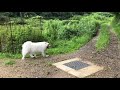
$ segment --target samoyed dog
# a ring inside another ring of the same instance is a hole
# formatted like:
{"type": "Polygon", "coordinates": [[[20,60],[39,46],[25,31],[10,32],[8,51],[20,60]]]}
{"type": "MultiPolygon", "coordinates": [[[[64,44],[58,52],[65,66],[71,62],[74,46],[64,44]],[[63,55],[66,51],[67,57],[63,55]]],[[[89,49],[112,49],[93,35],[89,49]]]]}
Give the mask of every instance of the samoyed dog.
{"type": "Polygon", "coordinates": [[[50,56],[45,54],[45,50],[50,46],[48,42],[34,42],[28,41],[26,42],[22,45],[22,60],[24,60],[26,55],[29,54],[30,56],[30,57],[34,58],[32,57],[36,57],[36,53],[41,53],[43,57],[47,57],[50,56]]]}

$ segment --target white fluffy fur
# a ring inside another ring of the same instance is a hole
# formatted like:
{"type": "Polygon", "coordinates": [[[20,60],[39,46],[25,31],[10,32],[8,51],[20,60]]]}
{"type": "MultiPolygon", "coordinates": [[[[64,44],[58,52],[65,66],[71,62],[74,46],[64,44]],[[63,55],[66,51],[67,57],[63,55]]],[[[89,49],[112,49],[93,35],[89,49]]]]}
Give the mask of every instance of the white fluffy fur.
{"type": "Polygon", "coordinates": [[[25,42],[22,46],[22,60],[24,60],[24,59],[26,55],[26,54],[30,54],[31,57],[37,56],[36,55],[36,53],[42,53],[43,57],[47,57],[48,55],[45,54],[45,51],[49,44],[48,42],[36,42],[36,43],[29,41],[25,42]],[[35,56],[33,56],[33,55],[34,55],[35,56]]]}

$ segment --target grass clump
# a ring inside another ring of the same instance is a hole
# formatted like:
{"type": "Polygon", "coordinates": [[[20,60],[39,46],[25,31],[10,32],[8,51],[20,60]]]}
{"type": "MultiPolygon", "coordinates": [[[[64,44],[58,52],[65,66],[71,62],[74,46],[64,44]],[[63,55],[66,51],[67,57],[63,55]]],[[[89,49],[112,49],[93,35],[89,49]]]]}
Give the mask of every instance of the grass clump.
{"type": "Polygon", "coordinates": [[[15,64],[15,61],[13,60],[5,60],[4,63],[4,65],[11,65],[15,64]]]}
{"type": "Polygon", "coordinates": [[[95,46],[96,46],[97,51],[100,51],[104,49],[109,45],[110,39],[109,31],[108,26],[107,24],[103,24],[102,26],[99,34],[98,39],[95,46]]]}

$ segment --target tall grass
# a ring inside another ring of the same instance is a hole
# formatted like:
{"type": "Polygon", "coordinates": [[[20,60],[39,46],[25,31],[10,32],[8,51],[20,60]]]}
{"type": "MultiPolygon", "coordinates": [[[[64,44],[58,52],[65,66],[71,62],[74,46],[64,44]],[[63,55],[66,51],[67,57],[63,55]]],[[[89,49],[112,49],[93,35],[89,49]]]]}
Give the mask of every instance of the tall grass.
{"type": "Polygon", "coordinates": [[[22,44],[26,41],[30,41],[37,42],[47,40],[42,36],[41,32],[38,27],[36,28],[32,27],[28,25],[24,26],[15,25],[13,26],[12,27],[12,38],[11,35],[11,31],[8,27],[8,29],[5,28],[5,26],[2,28],[0,28],[0,40],[1,38],[0,42],[2,46],[2,52],[10,52],[14,51],[15,53],[19,53],[21,52],[22,44]],[[11,47],[12,46],[14,47],[11,47]]]}
{"type": "Polygon", "coordinates": [[[110,36],[108,26],[107,24],[103,24],[101,27],[100,33],[99,34],[98,39],[95,46],[96,46],[97,51],[100,51],[106,48],[109,44],[110,40],[110,36]]]}
{"type": "Polygon", "coordinates": [[[120,41],[120,23],[117,21],[120,21],[116,19],[118,18],[114,17],[111,24],[113,28],[113,30],[116,34],[120,41]]]}
{"type": "Polygon", "coordinates": [[[21,59],[22,55],[21,54],[17,54],[7,53],[0,53],[0,59],[9,59],[7,58],[14,59],[21,59]]]}
{"type": "MultiPolygon", "coordinates": [[[[0,51],[3,52],[7,52],[7,53],[12,51],[12,49],[14,49],[15,54],[17,53],[19,54],[21,53],[22,45],[25,41],[31,41],[35,42],[44,41],[48,41],[52,46],[51,48],[47,50],[47,54],[48,53],[52,55],[57,54],[62,54],[75,51],[76,50],[85,45],[97,32],[98,28],[102,23],[106,22],[110,22],[111,18],[110,20],[109,14],[102,15],[102,13],[94,13],[87,15],[83,16],[79,15],[80,16],[74,16],[72,17],[68,20],[50,19],[52,20],[42,20],[42,26],[40,26],[40,22],[39,19],[29,18],[24,21],[28,23],[23,26],[14,24],[12,28],[12,33],[13,35],[11,39],[11,32],[9,29],[9,25],[8,28],[5,26],[0,26],[0,51]],[[14,48],[11,48],[11,41],[13,41],[13,46],[14,48]],[[41,29],[42,27],[42,31],[41,29]]],[[[103,30],[101,30],[100,37],[99,35],[100,38],[97,43],[99,44],[96,44],[97,48],[100,48],[104,46],[104,42],[106,43],[107,41],[101,41],[105,39],[104,38],[108,37],[104,35],[102,37],[102,33],[104,32],[107,33],[103,30]]],[[[15,58],[14,56],[10,55],[11,58],[15,58]]],[[[107,29],[103,26],[100,27],[104,27],[102,29],[107,29]]],[[[20,55],[18,55],[18,57],[19,59],[20,55]]],[[[5,56],[7,55],[2,55],[5,56]]]]}
{"type": "Polygon", "coordinates": [[[55,55],[58,54],[63,54],[72,52],[76,50],[77,50],[81,49],[79,48],[85,45],[90,39],[91,41],[91,35],[87,34],[85,34],[80,37],[75,37],[70,40],[64,40],[56,41],[54,47],[55,45],[55,47],[48,49],[47,52],[49,54],[55,55]]]}

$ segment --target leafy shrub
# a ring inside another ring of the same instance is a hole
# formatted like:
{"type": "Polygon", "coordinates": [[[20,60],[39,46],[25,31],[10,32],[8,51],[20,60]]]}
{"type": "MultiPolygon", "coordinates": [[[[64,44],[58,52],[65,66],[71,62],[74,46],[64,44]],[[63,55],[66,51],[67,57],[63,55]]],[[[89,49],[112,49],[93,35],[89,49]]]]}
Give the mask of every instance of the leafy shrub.
{"type": "MultiPolygon", "coordinates": [[[[0,50],[3,52],[12,52],[19,53],[21,52],[22,44],[26,41],[31,41],[36,42],[43,41],[47,41],[52,45],[51,49],[48,50],[49,53],[56,54],[63,53],[76,50],[87,43],[92,37],[97,35],[98,31],[101,27],[101,24],[110,22],[111,19],[108,17],[110,16],[102,15],[102,13],[92,13],[92,14],[81,16],[74,16],[72,17],[68,20],[62,20],[56,19],[52,20],[42,20],[42,25],[40,25],[40,21],[39,18],[37,19],[35,19],[36,17],[32,17],[28,19],[25,19],[25,22],[28,24],[22,25],[17,24],[19,25],[14,24],[14,26],[12,26],[11,30],[9,29],[10,27],[1,26],[0,31],[0,50]],[[12,33],[12,38],[11,35],[11,31],[12,33]],[[42,30],[41,28],[42,26],[42,30]]],[[[19,21],[20,19],[21,18],[17,18],[16,21],[19,21]]]]}
{"type": "Polygon", "coordinates": [[[62,26],[62,22],[59,20],[48,20],[50,21],[46,21],[43,26],[44,31],[45,29],[44,35],[46,39],[47,37],[47,40],[51,43],[57,39],[59,38],[58,35],[60,30],[62,26]]]}
{"type": "Polygon", "coordinates": [[[0,16],[0,25],[4,25],[4,24],[9,22],[9,17],[5,16],[0,16]]]}
{"type": "Polygon", "coordinates": [[[5,30],[0,30],[1,32],[0,38],[1,38],[2,47],[2,51],[5,52],[15,52],[13,53],[21,52],[21,48],[23,47],[21,47],[24,42],[29,41],[37,42],[41,41],[45,41],[46,40],[41,33],[40,30],[35,30],[35,29],[28,26],[24,27],[20,26],[17,25],[14,29],[13,27],[10,31],[9,29],[7,30],[3,29],[5,30]],[[12,32],[12,36],[11,34],[12,32]]]}
{"type": "Polygon", "coordinates": [[[80,19],[84,16],[80,15],[75,15],[69,19],[74,20],[82,20],[80,19]]]}
{"type": "Polygon", "coordinates": [[[23,19],[18,19],[18,21],[16,21],[16,24],[24,25],[27,24],[23,19]]]}
{"type": "Polygon", "coordinates": [[[75,37],[70,40],[60,40],[55,42],[54,44],[55,46],[47,50],[48,53],[51,54],[63,54],[73,52],[74,50],[78,50],[78,49],[86,44],[91,38],[91,36],[87,34],[85,34],[80,37],[75,37]]]}
{"type": "Polygon", "coordinates": [[[114,17],[111,23],[113,30],[116,34],[120,41],[120,25],[119,20],[120,22],[119,18],[114,17]]]}

